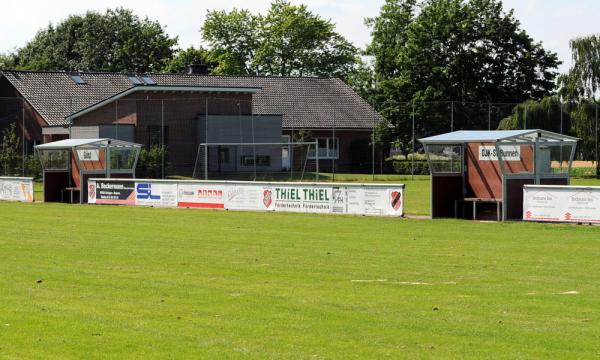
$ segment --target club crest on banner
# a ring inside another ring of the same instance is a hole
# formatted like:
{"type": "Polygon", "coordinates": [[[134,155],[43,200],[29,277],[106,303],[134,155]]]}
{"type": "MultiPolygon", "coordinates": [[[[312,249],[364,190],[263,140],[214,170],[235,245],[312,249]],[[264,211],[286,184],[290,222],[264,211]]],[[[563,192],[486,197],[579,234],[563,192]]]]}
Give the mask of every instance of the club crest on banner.
{"type": "Polygon", "coordinates": [[[263,195],[263,203],[267,209],[268,208],[269,208],[272,203],[272,191],[270,190],[264,190],[263,195]]]}
{"type": "Polygon", "coordinates": [[[96,195],[96,188],[94,184],[89,184],[88,187],[88,195],[90,199],[95,199],[96,195]]]}
{"type": "Polygon", "coordinates": [[[391,191],[391,206],[392,206],[394,210],[399,210],[402,203],[401,194],[401,193],[397,191],[393,191],[392,193],[391,191]]]}

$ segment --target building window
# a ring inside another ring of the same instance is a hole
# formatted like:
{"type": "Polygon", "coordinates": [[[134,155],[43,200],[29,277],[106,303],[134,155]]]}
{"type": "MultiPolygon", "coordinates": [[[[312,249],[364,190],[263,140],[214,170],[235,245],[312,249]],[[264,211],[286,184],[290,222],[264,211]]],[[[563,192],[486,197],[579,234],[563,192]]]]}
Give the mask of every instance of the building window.
{"type": "MultiPolygon", "coordinates": [[[[319,159],[339,159],[339,138],[331,138],[318,138],[314,139],[318,144],[318,154],[319,159]]],[[[311,146],[308,157],[311,159],[316,159],[314,146],[311,146]]]]}
{"type": "Polygon", "coordinates": [[[164,145],[168,147],[168,126],[161,127],[160,125],[153,125],[147,127],[148,139],[147,143],[148,147],[159,146],[162,144],[162,140],[164,139],[164,145]],[[164,131],[164,138],[162,133],[164,131]],[[161,131],[162,128],[162,132],[161,131]]]}
{"type": "MultiPolygon", "coordinates": [[[[270,156],[268,155],[256,155],[256,166],[270,166],[271,160],[270,156]]],[[[242,155],[241,158],[241,165],[244,166],[254,166],[255,161],[254,156],[250,155],[242,155]]]]}

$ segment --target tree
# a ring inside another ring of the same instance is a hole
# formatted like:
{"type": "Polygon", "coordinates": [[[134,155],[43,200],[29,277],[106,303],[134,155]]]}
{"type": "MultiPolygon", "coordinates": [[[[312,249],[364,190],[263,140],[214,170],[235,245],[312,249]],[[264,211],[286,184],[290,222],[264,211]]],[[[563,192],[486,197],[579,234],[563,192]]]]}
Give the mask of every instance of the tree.
{"type": "Polygon", "coordinates": [[[22,157],[21,150],[21,141],[17,133],[15,123],[12,123],[2,131],[2,141],[0,149],[0,165],[3,171],[0,173],[9,176],[19,175],[19,170],[21,166],[21,161],[22,157]]]}
{"type": "Polygon", "coordinates": [[[219,63],[213,72],[225,74],[249,74],[295,76],[315,75],[320,76],[345,76],[353,67],[356,62],[357,49],[333,29],[334,25],[309,11],[305,5],[295,6],[284,0],[276,0],[266,15],[254,15],[248,11],[235,9],[231,12],[219,11],[209,12],[201,31],[204,39],[210,46],[210,60],[219,63]]]}
{"type": "Polygon", "coordinates": [[[372,29],[372,40],[365,52],[374,58],[375,101],[379,110],[395,126],[395,136],[403,143],[410,141],[410,102],[420,102],[415,110],[417,118],[422,119],[427,115],[429,133],[447,131],[446,124],[439,121],[433,116],[431,106],[423,102],[441,101],[474,102],[519,102],[529,99],[539,99],[552,94],[559,63],[556,54],[544,50],[541,44],[533,41],[521,28],[512,11],[505,12],[499,0],[473,0],[468,2],[461,0],[386,0],[378,17],[366,20],[372,29]]]}
{"type": "Polygon", "coordinates": [[[173,48],[177,43],[177,38],[169,37],[159,23],[146,18],[141,19],[129,10],[118,8],[114,10],[107,10],[104,14],[91,11],[83,15],[72,15],[62,22],[55,26],[51,24],[46,28],[39,31],[34,38],[22,48],[17,50],[15,67],[27,70],[79,70],[121,72],[149,72],[162,70],[173,54],[173,48]]]}
{"type": "Polygon", "coordinates": [[[0,53],[0,69],[8,69],[13,68],[15,67],[16,59],[16,55],[13,53],[5,53],[7,54],[0,53]]]}
{"type": "Polygon", "coordinates": [[[234,9],[230,12],[220,11],[214,11],[208,12],[203,26],[201,30],[203,38],[207,41],[210,46],[210,51],[209,60],[219,64],[213,72],[223,74],[251,74],[260,73],[260,70],[253,62],[256,50],[260,44],[258,30],[263,18],[259,15],[255,16],[247,10],[242,10],[234,9]]]}
{"type": "Polygon", "coordinates": [[[168,62],[163,70],[169,73],[183,73],[187,65],[194,64],[206,64],[210,71],[218,65],[215,63],[207,63],[209,56],[208,51],[202,47],[198,48],[194,48],[193,46],[186,49],[177,50],[172,58],[168,62]]]}
{"type": "Polygon", "coordinates": [[[567,74],[561,75],[558,82],[560,86],[561,95],[572,100],[578,100],[586,97],[594,99],[600,87],[600,35],[591,35],[591,36],[575,38],[570,41],[570,46],[572,51],[573,65],[567,74]]]}
{"type": "Polygon", "coordinates": [[[555,132],[569,132],[571,127],[571,115],[568,110],[568,106],[561,106],[560,98],[557,96],[546,97],[539,101],[531,100],[526,101],[514,107],[511,115],[503,118],[498,127],[499,130],[532,129],[542,129],[555,132]]]}
{"type": "Polygon", "coordinates": [[[596,160],[596,176],[600,179],[600,150],[598,142],[599,134],[597,115],[598,103],[596,98],[600,85],[600,35],[591,35],[591,36],[575,38],[570,41],[570,46],[572,51],[573,65],[568,73],[559,77],[560,94],[568,100],[579,102],[573,114],[573,132],[582,139],[579,148],[580,153],[596,160]]]}

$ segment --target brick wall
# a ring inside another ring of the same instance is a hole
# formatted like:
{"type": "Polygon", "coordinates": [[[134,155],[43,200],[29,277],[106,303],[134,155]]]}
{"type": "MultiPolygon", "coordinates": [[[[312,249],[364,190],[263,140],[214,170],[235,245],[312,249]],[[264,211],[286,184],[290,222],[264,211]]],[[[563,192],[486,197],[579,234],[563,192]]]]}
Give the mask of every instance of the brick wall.
{"type": "Polygon", "coordinates": [[[252,94],[236,94],[222,93],[204,94],[180,92],[175,93],[151,92],[138,92],[113,102],[80,117],[73,122],[77,125],[119,124],[135,124],[135,141],[147,146],[151,137],[150,132],[163,125],[167,128],[165,142],[168,146],[169,155],[168,160],[175,172],[184,174],[193,170],[198,142],[197,116],[208,115],[249,115],[252,111],[252,94]]]}

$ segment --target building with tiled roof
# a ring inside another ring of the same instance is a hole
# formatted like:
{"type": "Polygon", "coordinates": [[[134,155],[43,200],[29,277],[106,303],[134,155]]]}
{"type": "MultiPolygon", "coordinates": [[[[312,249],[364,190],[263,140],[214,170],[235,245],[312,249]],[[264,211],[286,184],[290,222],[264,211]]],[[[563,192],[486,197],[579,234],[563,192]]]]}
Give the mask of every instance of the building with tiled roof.
{"type": "MultiPolygon", "coordinates": [[[[332,148],[325,158],[337,158],[339,166],[356,164],[363,161],[364,154],[351,155],[351,148],[363,153],[373,128],[382,119],[374,109],[342,81],[336,78],[290,77],[230,76],[192,74],[133,74],[90,72],[45,72],[0,70],[0,98],[21,98],[24,103],[22,114],[28,141],[45,142],[66,138],[107,133],[146,145],[151,145],[155,126],[168,127],[170,157],[174,160],[181,159],[181,165],[189,164],[199,143],[223,140],[203,133],[201,127],[211,120],[218,121],[218,117],[229,117],[229,122],[223,121],[220,131],[230,133],[225,138],[232,139],[231,134],[240,132],[233,139],[237,142],[257,142],[257,138],[272,139],[282,137],[292,140],[300,130],[306,130],[314,138],[318,138],[324,148],[332,148]],[[268,136],[254,131],[262,131],[259,124],[263,121],[272,125],[273,117],[279,117],[279,131],[268,136]],[[252,122],[252,140],[248,136],[247,126],[236,125],[230,119],[236,116],[252,122]],[[190,152],[190,156],[181,156],[181,152],[190,152]]],[[[2,104],[0,100],[0,120],[2,120],[2,104]]]]}

